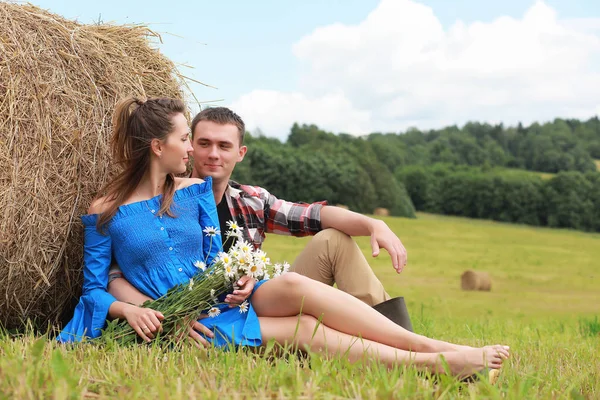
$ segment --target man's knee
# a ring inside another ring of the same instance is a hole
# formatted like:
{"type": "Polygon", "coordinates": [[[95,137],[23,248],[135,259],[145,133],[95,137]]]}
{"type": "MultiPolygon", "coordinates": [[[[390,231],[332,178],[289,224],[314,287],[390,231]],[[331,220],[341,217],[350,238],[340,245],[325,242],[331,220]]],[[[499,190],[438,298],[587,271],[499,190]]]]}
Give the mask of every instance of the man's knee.
{"type": "Polygon", "coordinates": [[[319,232],[314,236],[313,241],[318,244],[322,243],[331,246],[335,247],[352,245],[354,242],[352,238],[348,235],[336,229],[332,228],[328,228],[319,232]]]}
{"type": "Polygon", "coordinates": [[[302,275],[292,271],[283,274],[278,278],[286,288],[288,288],[290,291],[298,289],[303,292],[303,285],[305,285],[308,278],[302,275]]]}

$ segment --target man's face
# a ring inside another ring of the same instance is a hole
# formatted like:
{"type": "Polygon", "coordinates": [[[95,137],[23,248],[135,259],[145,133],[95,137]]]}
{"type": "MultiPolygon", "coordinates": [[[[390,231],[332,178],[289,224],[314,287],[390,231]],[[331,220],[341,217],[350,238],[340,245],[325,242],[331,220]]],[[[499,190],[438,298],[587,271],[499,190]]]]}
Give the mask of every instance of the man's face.
{"type": "Polygon", "coordinates": [[[225,124],[223,125],[208,121],[200,121],[195,127],[193,134],[193,145],[194,168],[198,176],[203,177],[211,176],[216,181],[228,181],[237,162],[242,161],[247,150],[246,146],[240,146],[238,128],[232,124],[225,124]]]}

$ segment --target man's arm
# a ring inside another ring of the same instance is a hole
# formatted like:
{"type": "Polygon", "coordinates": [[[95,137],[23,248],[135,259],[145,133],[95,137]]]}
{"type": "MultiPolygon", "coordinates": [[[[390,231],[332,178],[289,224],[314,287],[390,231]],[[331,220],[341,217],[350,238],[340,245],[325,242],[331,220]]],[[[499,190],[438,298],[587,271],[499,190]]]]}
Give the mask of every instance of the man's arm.
{"type": "Polygon", "coordinates": [[[371,236],[372,255],[376,258],[379,254],[379,249],[384,248],[389,252],[394,267],[399,274],[407,263],[407,252],[399,238],[387,225],[384,221],[371,218],[342,208],[331,206],[324,206],[320,212],[321,229],[330,228],[334,228],[350,236],[371,236]]]}
{"type": "Polygon", "coordinates": [[[127,281],[122,275],[120,271],[116,272],[113,265],[109,274],[108,292],[118,300],[122,302],[130,303],[136,305],[141,305],[148,300],[152,300],[151,298],[143,294],[127,281]]]}
{"type": "Polygon", "coordinates": [[[258,193],[263,204],[265,217],[265,232],[298,236],[314,235],[319,231],[326,228],[334,228],[350,236],[371,236],[372,255],[377,258],[380,248],[386,249],[389,253],[394,267],[399,274],[407,263],[407,253],[401,241],[389,228],[386,223],[354,212],[337,207],[327,206],[325,202],[316,202],[311,204],[301,203],[294,203],[279,199],[271,194],[266,189],[259,187],[246,187],[258,193]]]}

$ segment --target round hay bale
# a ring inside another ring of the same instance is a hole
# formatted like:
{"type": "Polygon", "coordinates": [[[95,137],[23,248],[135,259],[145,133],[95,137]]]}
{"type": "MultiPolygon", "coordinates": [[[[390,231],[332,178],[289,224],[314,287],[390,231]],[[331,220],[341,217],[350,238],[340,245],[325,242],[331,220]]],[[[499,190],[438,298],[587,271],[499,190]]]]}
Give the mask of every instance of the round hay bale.
{"type": "Polygon", "coordinates": [[[341,204],[336,204],[335,206],[339,208],[346,209],[344,210],[349,210],[349,207],[345,205],[341,204]]]}
{"type": "Polygon", "coordinates": [[[78,217],[85,213],[93,197],[114,171],[109,159],[109,140],[112,114],[117,101],[128,95],[148,97],[161,96],[183,98],[182,84],[174,64],[150,46],[159,36],[144,26],[85,25],[64,19],[34,6],[0,2],[0,233],[0,323],[9,329],[22,327],[26,319],[34,320],[39,325],[56,322],[72,313],[72,302],[80,294],[82,275],[82,228],[78,217]]]}
{"type": "Polygon", "coordinates": [[[468,290],[491,291],[491,278],[487,272],[480,271],[466,270],[461,276],[461,286],[462,290],[468,290]]]}
{"type": "Polygon", "coordinates": [[[388,209],[386,208],[376,208],[374,211],[374,215],[381,216],[389,216],[390,214],[388,209]]]}

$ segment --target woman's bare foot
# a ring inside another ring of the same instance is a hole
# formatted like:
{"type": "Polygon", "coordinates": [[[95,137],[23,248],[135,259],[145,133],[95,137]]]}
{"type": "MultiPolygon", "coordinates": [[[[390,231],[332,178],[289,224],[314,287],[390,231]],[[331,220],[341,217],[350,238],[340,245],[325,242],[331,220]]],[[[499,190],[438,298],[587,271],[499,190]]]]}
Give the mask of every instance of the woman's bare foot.
{"type": "Polygon", "coordinates": [[[454,345],[454,347],[453,351],[459,351],[472,350],[478,348],[476,347],[469,346],[463,345],[454,345]]]}
{"type": "MultiPolygon", "coordinates": [[[[496,345],[492,346],[486,346],[481,348],[467,349],[461,349],[457,351],[439,353],[444,357],[452,375],[461,378],[470,376],[483,370],[484,368],[499,369],[502,365],[503,360],[509,357],[508,346],[496,345]]],[[[443,369],[440,364],[440,371],[443,369]]]]}

